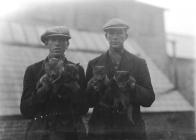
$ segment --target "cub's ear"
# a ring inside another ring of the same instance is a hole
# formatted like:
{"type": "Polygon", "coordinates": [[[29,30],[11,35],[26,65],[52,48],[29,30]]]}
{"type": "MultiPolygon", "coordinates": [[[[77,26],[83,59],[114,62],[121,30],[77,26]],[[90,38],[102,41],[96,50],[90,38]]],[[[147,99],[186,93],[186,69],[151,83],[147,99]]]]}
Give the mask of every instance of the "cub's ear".
{"type": "Polygon", "coordinates": [[[44,64],[44,69],[46,73],[50,71],[50,67],[48,62],[47,62],[45,63],[44,64]]]}
{"type": "Polygon", "coordinates": [[[110,81],[110,80],[107,75],[107,73],[104,80],[104,84],[107,85],[109,85],[110,81]]]}
{"type": "Polygon", "coordinates": [[[77,70],[79,70],[80,64],[81,63],[76,63],[75,66],[77,70]]]}

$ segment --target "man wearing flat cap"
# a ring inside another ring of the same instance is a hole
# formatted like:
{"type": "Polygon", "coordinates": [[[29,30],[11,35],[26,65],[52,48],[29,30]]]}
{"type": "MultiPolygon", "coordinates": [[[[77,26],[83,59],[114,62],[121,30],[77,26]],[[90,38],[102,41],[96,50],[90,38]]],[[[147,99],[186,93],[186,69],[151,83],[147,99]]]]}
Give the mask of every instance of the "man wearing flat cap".
{"type": "Polygon", "coordinates": [[[87,85],[88,100],[89,108],[93,108],[93,112],[91,117],[89,121],[89,139],[104,140],[146,140],[145,125],[140,112],[140,106],[150,107],[154,100],[155,96],[151,82],[151,80],[147,65],[144,59],[140,58],[129,52],[124,48],[124,42],[128,37],[127,31],[129,28],[128,24],[124,21],[117,18],[115,18],[110,20],[104,25],[103,29],[105,32],[105,37],[109,44],[109,48],[106,52],[90,61],[89,61],[86,73],[87,85]]]}
{"type": "Polygon", "coordinates": [[[64,54],[68,48],[69,44],[69,40],[71,37],[69,31],[66,27],[62,26],[55,27],[49,28],[46,32],[41,35],[41,41],[44,43],[45,47],[49,49],[49,53],[45,60],[42,60],[27,67],[24,77],[23,86],[23,90],[21,100],[20,109],[23,116],[32,120],[27,129],[26,136],[25,136],[27,140],[78,140],[78,134],[76,129],[78,124],[77,122],[81,115],[85,114],[88,108],[85,104],[84,91],[86,87],[85,80],[85,74],[83,68],[79,64],[75,64],[71,61],[67,60],[64,54]]]}

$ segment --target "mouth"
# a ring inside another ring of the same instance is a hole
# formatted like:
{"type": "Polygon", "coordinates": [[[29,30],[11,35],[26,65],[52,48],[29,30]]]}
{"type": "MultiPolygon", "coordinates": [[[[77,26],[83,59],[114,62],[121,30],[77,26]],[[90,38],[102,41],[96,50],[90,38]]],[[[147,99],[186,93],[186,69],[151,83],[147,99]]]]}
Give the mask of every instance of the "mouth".
{"type": "Polygon", "coordinates": [[[52,49],[55,51],[61,51],[61,48],[55,47],[57,48],[52,49]]]}
{"type": "Polygon", "coordinates": [[[122,44],[119,42],[111,42],[111,45],[118,46],[122,44]]]}
{"type": "Polygon", "coordinates": [[[51,51],[54,53],[61,53],[63,51],[59,48],[55,48],[51,51]]]}
{"type": "Polygon", "coordinates": [[[112,44],[119,44],[119,42],[117,41],[111,41],[112,44]]]}

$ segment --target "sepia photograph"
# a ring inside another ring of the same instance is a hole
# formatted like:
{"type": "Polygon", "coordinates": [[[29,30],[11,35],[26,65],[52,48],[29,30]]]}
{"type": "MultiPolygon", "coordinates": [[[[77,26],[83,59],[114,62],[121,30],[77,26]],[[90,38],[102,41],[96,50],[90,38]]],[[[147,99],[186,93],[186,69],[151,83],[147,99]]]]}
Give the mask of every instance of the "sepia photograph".
{"type": "Polygon", "coordinates": [[[196,43],[196,19],[194,13],[196,12],[194,0],[70,0],[7,0],[1,2],[0,9],[0,140],[196,140],[196,43]]]}

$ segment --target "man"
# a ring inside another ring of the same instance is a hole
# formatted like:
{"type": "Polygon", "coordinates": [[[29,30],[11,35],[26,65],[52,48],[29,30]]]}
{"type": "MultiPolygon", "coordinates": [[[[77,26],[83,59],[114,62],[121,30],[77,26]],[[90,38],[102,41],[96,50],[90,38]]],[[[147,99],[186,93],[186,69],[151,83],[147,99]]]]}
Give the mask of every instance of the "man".
{"type": "Polygon", "coordinates": [[[129,27],[124,21],[120,19],[115,18],[110,20],[104,25],[103,29],[105,32],[105,37],[109,43],[109,47],[108,51],[99,56],[88,63],[86,74],[86,78],[88,82],[87,90],[88,94],[89,107],[94,107],[93,112],[91,118],[89,122],[89,135],[90,139],[95,139],[112,140],[116,139],[121,140],[145,140],[146,138],[144,121],[143,120],[140,111],[140,106],[150,107],[154,100],[155,96],[151,83],[151,79],[149,73],[145,60],[136,56],[125,50],[124,46],[124,42],[128,37],[127,31],[129,27]],[[100,83],[101,79],[95,80],[94,79],[99,76],[93,72],[99,67],[104,67],[106,75],[104,80],[102,80],[103,85],[102,89],[97,87],[98,84],[100,88],[100,83]],[[125,83],[125,89],[121,90],[118,79],[129,79],[125,83]],[[119,78],[119,75],[124,75],[124,78],[119,78]],[[103,100],[103,96],[107,97],[108,99],[103,100]],[[123,106],[127,106],[125,110],[123,106]],[[130,103],[126,104],[127,100],[130,103]]]}
{"type": "Polygon", "coordinates": [[[49,50],[49,54],[46,59],[31,65],[27,67],[24,77],[23,86],[23,91],[21,99],[20,109],[23,116],[32,120],[27,130],[26,139],[39,140],[76,140],[78,139],[76,127],[77,129],[78,118],[88,110],[87,106],[85,104],[84,91],[86,87],[85,80],[85,74],[83,69],[80,65],[72,63],[65,58],[64,52],[68,49],[70,36],[69,30],[63,26],[57,26],[49,29],[41,36],[41,40],[49,50]]]}

